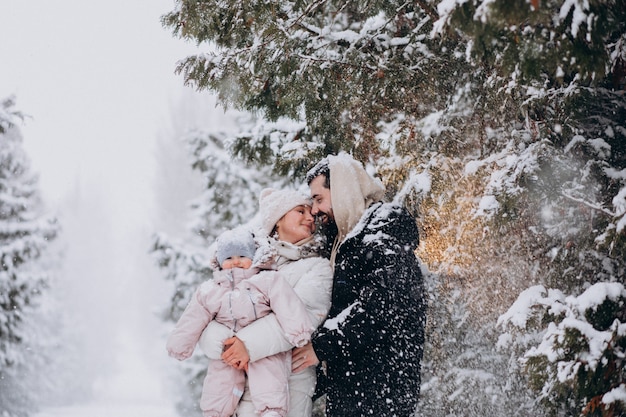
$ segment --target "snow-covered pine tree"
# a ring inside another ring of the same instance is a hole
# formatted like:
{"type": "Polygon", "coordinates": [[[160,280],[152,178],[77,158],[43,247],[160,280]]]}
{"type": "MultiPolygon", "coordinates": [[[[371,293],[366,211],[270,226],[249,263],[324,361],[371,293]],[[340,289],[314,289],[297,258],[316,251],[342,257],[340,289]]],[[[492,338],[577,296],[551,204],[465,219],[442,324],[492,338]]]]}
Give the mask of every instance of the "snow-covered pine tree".
{"type": "Polygon", "coordinates": [[[498,321],[506,331],[499,340],[501,347],[508,348],[513,345],[524,350],[524,355],[517,363],[524,367],[540,402],[545,406],[551,416],[571,415],[592,416],[623,416],[626,412],[626,290],[622,282],[599,282],[586,289],[581,295],[569,296],[557,289],[547,289],[541,285],[531,287],[524,291],[513,305],[498,321]]]}
{"type": "Polygon", "coordinates": [[[472,0],[466,1],[448,2],[439,9],[442,13],[436,25],[441,31],[461,33],[470,39],[471,54],[475,59],[501,71],[502,75],[509,76],[515,74],[517,80],[523,83],[539,80],[545,87],[563,86],[575,82],[585,85],[593,84],[616,89],[625,86],[624,72],[626,61],[623,55],[624,25],[626,14],[623,0],[613,1],[604,0],[589,2],[555,0],[533,1],[512,1],[500,0],[492,1],[472,0]]]}
{"type": "MultiPolygon", "coordinates": [[[[481,197],[482,205],[491,212],[487,217],[496,221],[487,226],[496,234],[499,247],[483,246],[512,265],[507,279],[519,293],[534,282],[576,297],[595,284],[619,282],[624,275],[626,179],[624,74],[626,29],[624,2],[532,2],[467,2],[448,9],[440,21],[448,21],[447,28],[459,28],[471,41],[472,59],[495,69],[490,79],[512,98],[519,97],[518,127],[512,125],[526,140],[516,141],[518,150],[502,148],[500,157],[493,153],[465,166],[465,174],[477,174],[476,168],[490,173],[481,197]],[[498,164],[489,168],[489,160],[498,164]],[[507,238],[517,236],[518,242],[507,238]]],[[[511,360],[511,370],[524,370],[550,415],[584,412],[588,415],[600,415],[604,381],[621,381],[619,366],[614,366],[615,345],[611,343],[596,348],[576,331],[566,330],[567,337],[558,341],[548,330],[553,326],[568,328],[570,317],[565,320],[555,302],[540,321],[528,326],[511,353],[526,358],[536,332],[551,338],[568,352],[567,359],[603,355],[603,361],[613,364],[598,370],[592,366],[582,365],[577,377],[565,379],[554,370],[566,361],[511,360]],[[535,364],[520,369],[521,362],[535,364]]],[[[606,320],[623,320],[615,310],[606,320]]],[[[624,409],[618,402],[611,405],[615,411],[624,409]]],[[[500,129],[504,137],[512,137],[500,129]]],[[[587,361],[582,358],[576,367],[587,361]]]]}
{"type": "Polygon", "coordinates": [[[164,24],[172,28],[176,35],[197,42],[212,42],[217,51],[190,57],[182,61],[179,67],[187,82],[201,89],[214,89],[225,103],[241,108],[259,112],[269,121],[287,118],[302,122],[285,137],[259,137],[251,141],[239,141],[234,145],[251,150],[246,155],[271,154],[269,161],[284,173],[289,167],[299,174],[322,156],[345,149],[363,160],[383,154],[386,147],[377,136],[382,121],[396,121],[402,127],[405,123],[398,115],[410,114],[412,119],[429,114],[434,107],[443,107],[448,96],[437,94],[437,88],[449,90],[451,77],[432,76],[445,68],[450,73],[454,72],[457,59],[446,54],[435,53],[430,49],[444,50],[447,43],[431,42],[428,36],[434,11],[421,9],[416,4],[392,1],[259,2],[178,1],[176,10],[163,17],[164,24]],[[299,145],[299,152],[290,152],[295,143],[299,145]]]}
{"type": "Polygon", "coordinates": [[[252,159],[259,154],[279,171],[298,176],[320,156],[346,149],[364,162],[371,162],[387,185],[392,197],[416,178],[428,178],[429,187],[414,186],[415,193],[404,193],[405,201],[418,216],[422,239],[419,254],[435,277],[431,299],[443,304],[434,307],[429,318],[447,332],[430,336],[443,341],[427,345],[425,365],[435,364],[437,369],[425,369],[424,393],[453,392],[422,413],[429,416],[460,415],[536,415],[532,394],[511,403],[509,392],[524,393],[517,374],[506,370],[519,365],[505,353],[492,353],[497,339],[496,320],[528,285],[541,284],[575,293],[596,282],[611,282],[624,276],[626,192],[624,65],[626,57],[623,1],[580,2],[565,0],[545,1],[422,1],[411,3],[390,1],[230,2],[179,0],[176,9],[162,20],[178,36],[213,46],[212,52],[184,59],[179,67],[187,83],[217,92],[226,104],[257,111],[269,121],[287,117],[296,121],[286,135],[259,134],[234,143],[238,153],[252,159]],[[464,317],[463,326],[457,326],[456,317],[464,317]]]}
{"type": "Polygon", "coordinates": [[[28,385],[29,378],[37,369],[41,371],[43,353],[34,348],[39,345],[31,322],[36,316],[39,298],[47,290],[48,272],[38,262],[42,254],[56,235],[58,227],[55,220],[43,215],[37,176],[31,171],[30,162],[22,146],[22,136],[17,126],[22,116],[15,108],[15,101],[12,96],[0,101],[0,258],[1,262],[0,277],[0,413],[8,417],[28,415],[37,405],[38,395],[28,385]]]}

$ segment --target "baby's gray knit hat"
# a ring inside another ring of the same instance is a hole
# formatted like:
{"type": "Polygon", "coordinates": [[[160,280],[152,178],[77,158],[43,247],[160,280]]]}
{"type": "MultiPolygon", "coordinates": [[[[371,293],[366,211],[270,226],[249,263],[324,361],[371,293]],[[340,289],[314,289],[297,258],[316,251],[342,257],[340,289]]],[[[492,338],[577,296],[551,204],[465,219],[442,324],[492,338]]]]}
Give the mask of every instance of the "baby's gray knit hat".
{"type": "Polygon", "coordinates": [[[229,258],[235,256],[245,257],[253,259],[256,251],[256,246],[253,234],[247,230],[239,229],[241,230],[229,230],[223,233],[217,238],[216,245],[216,257],[220,267],[224,261],[229,258]]]}

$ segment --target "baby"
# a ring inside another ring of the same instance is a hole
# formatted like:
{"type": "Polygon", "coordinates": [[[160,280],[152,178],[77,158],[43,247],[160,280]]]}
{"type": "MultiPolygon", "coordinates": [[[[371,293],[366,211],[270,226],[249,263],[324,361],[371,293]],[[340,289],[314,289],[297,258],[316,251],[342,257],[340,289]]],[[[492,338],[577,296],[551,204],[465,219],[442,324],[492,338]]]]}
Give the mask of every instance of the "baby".
{"type": "MultiPolygon", "coordinates": [[[[215,320],[231,328],[233,335],[241,328],[261,317],[273,312],[291,343],[295,346],[301,347],[310,340],[313,328],[304,305],[287,282],[281,278],[278,272],[270,269],[274,255],[270,245],[257,247],[257,242],[251,232],[243,230],[231,230],[220,235],[216,242],[213,279],[202,284],[196,291],[168,339],[167,348],[169,355],[181,361],[190,357],[204,329],[211,320],[215,320]]],[[[261,417],[284,417],[288,410],[288,377],[291,372],[291,352],[284,352],[249,363],[245,371],[218,360],[210,360],[200,403],[204,417],[229,417],[233,415],[243,392],[247,373],[251,397],[257,411],[261,417]]]]}

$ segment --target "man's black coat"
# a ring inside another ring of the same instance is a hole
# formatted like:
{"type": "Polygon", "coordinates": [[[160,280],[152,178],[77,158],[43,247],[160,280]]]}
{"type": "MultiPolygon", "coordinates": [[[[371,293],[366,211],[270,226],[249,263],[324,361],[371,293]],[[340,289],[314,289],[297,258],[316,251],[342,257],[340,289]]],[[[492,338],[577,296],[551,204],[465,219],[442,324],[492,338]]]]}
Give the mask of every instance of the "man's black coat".
{"type": "Polygon", "coordinates": [[[314,337],[313,345],[319,359],[327,363],[326,381],[320,381],[327,395],[327,417],[370,416],[412,416],[417,403],[420,386],[420,364],[423,351],[425,312],[422,277],[418,261],[414,253],[419,241],[415,220],[404,208],[387,203],[376,203],[366,210],[360,221],[340,246],[336,253],[331,311],[327,320],[314,337]]]}

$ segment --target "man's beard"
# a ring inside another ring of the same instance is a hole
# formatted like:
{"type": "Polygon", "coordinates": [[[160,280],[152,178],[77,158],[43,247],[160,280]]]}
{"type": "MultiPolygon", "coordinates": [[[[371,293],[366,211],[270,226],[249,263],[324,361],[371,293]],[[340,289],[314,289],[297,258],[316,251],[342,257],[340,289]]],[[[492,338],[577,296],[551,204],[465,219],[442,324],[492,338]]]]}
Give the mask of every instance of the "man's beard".
{"type": "Polygon", "coordinates": [[[316,226],[320,227],[324,227],[326,224],[330,223],[334,223],[334,221],[328,214],[324,212],[321,212],[315,216],[315,222],[316,226]]]}
{"type": "Polygon", "coordinates": [[[331,245],[338,233],[338,228],[333,218],[325,213],[319,213],[315,218],[316,229],[319,230],[322,235],[326,237],[327,243],[331,245]]]}

